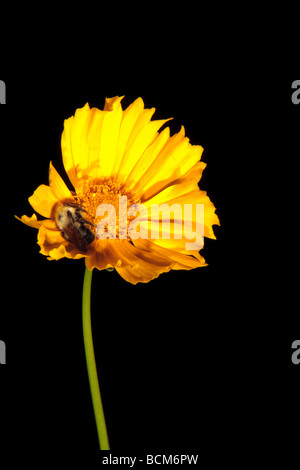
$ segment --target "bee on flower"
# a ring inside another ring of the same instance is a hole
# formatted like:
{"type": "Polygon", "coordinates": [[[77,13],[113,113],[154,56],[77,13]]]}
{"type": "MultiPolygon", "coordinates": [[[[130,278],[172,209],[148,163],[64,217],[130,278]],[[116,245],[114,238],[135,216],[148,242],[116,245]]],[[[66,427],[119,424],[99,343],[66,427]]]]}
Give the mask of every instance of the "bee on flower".
{"type": "MultiPolygon", "coordinates": [[[[121,103],[122,97],[106,98],[104,109],[90,108],[88,104],[76,110],[75,115],[65,121],[61,141],[63,164],[73,187],[71,191],[50,162],[49,185],[40,185],[29,199],[31,207],[44,218],[39,220],[35,213],[30,217],[24,215],[18,220],[38,230],[38,242],[41,253],[51,260],[58,260],[65,257],[75,259],[84,258],[88,270],[114,268],[127,281],[133,284],[147,282],[172,269],[188,270],[206,265],[204,258],[199,254],[199,249],[187,249],[187,242],[191,242],[190,236],[183,232],[180,219],[187,205],[203,207],[203,220],[201,224],[201,236],[215,238],[212,225],[220,225],[214,206],[205,192],[199,189],[198,183],[206,165],[201,160],[203,149],[200,145],[191,145],[183,128],[171,137],[169,127],[159,130],[168,120],[152,120],[155,109],[145,109],[142,98],[138,98],[123,111],[121,103]],[[158,212],[154,223],[156,230],[149,228],[151,208],[168,204],[171,208],[175,205],[179,210],[174,212],[168,224],[164,224],[163,212],[158,212]],[[104,211],[100,212],[99,207],[111,209],[103,223],[104,211]],[[148,236],[132,236],[139,230],[148,236]],[[99,237],[99,227],[103,229],[99,237]],[[133,230],[138,224],[140,229],[133,230]]],[[[190,228],[196,226],[197,216],[195,211],[189,211],[190,228]]],[[[197,230],[191,230],[197,239],[197,230]]]]}

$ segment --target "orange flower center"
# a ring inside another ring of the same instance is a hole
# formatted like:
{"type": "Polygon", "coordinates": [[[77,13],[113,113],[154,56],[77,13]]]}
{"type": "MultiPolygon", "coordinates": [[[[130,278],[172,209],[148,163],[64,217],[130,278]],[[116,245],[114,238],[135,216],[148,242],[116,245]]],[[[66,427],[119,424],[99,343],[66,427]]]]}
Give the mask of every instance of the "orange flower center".
{"type": "Polygon", "coordinates": [[[119,238],[119,230],[121,230],[123,234],[127,233],[128,225],[135,218],[128,216],[128,208],[132,205],[141,202],[132,192],[126,190],[125,186],[116,183],[112,181],[106,181],[99,184],[84,183],[77,191],[75,198],[76,202],[82,206],[87,212],[87,214],[83,213],[84,218],[94,224],[95,227],[90,227],[92,231],[96,232],[97,225],[104,217],[106,222],[105,231],[109,232],[109,227],[115,225],[116,238],[119,238]],[[99,205],[108,205],[113,206],[115,211],[113,215],[113,220],[110,221],[111,211],[106,211],[104,206],[103,207],[103,214],[99,215],[99,205]],[[124,221],[126,221],[126,226],[124,226],[124,221]]]}

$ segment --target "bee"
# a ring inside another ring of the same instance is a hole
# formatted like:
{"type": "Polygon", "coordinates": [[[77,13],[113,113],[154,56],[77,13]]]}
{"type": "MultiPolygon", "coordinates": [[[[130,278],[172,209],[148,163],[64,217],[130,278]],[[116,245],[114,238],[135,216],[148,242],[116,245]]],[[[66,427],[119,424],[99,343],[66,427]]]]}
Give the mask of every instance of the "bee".
{"type": "Polygon", "coordinates": [[[56,225],[64,239],[75,245],[80,251],[85,252],[87,251],[87,246],[95,240],[95,235],[87,225],[94,227],[94,224],[83,217],[83,213],[87,213],[87,212],[82,205],[72,202],[66,202],[58,204],[57,205],[54,210],[54,216],[56,225]]]}

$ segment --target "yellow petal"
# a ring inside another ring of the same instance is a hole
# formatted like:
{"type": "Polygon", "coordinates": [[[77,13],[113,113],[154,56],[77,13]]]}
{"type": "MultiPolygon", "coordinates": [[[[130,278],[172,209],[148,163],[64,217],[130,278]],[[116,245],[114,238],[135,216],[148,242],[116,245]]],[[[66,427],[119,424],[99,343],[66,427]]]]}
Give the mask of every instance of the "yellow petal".
{"type": "Polygon", "coordinates": [[[108,239],[102,240],[98,239],[95,244],[94,249],[90,256],[86,257],[86,267],[90,270],[96,268],[100,270],[121,265],[119,254],[117,248],[118,243],[126,242],[126,240],[116,240],[108,239]]]}
{"type": "Polygon", "coordinates": [[[89,176],[91,179],[96,178],[108,178],[111,176],[116,156],[118,142],[121,122],[123,114],[122,108],[120,103],[123,97],[107,98],[104,110],[98,112],[102,114],[99,117],[99,124],[93,123],[92,124],[89,130],[88,139],[88,147],[87,151],[89,156],[89,176]]]}
{"type": "Polygon", "coordinates": [[[136,193],[138,193],[137,189],[140,189],[140,193],[142,198],[144,198],[144,188],[138,184],[140,180],[147,170],[148,170],[170,138],[170,130],[167,126],[163,131],[159,133],[153,141],[146,149],[133,167],[126,179],[126,185],[129,189],[136,188],[136,193]]]}
{"type": "Polygon", "coordinates": [[[49,183],[55,197],[59,200],[59,199],[63,199],[72,198],[72,194],[71,192],[67,187],[63,180],[59,174],[55,169],[52,164],[52,162],[50,162],[49,173],[49,183]]]}
{"type": "Polygon", "coordinates": [[[151,253],[144,252],[138,249],[126,240],[117,240],[98,240],[97,242],[96,249],[92,255],[86,258],[86,267],[90,270],[94,268],[100,269],[104,269],[108,267],[115,267],[120,274],[121,275],[128,280],[128,275],[132,280],[129,282],[147,282],[157,276],[162,272],[168,271],[171,269],[169,260],[164,257],[157,255],[154,259],[151,253]],[[128,274],[130,270],[130,275],[128,274]]]}
{"type": "Polygon", "coordinates": [[[122,268],[118,267],[115,268],[119,275],[125,280],[130,283],[135,285],[140,282],[146,283],[156,278],[164,272],[168,272],[172,268],[168,267],[163,269],[160,267],[154,266],[150,266],[143,262],[131,268],[129,267],[122,268]]]}
{"type": "Polygon", "coordinates": [[[157,136],[157,132],[164,123],[169,120],[157,120],[151,121],[152,116],[155,112],[155,108],[149,109],[144,109],[143,99],[139,98],[124,111],[120,129],[117,151],[117,157],[112,172],[117,173],[120,181],[124,182],[147,148],[154,140],[157,136]]]}
{"type": "Polygon", "coordinates": [[[124,95],[120,97],[118,96],[116,96],[112,98],[106,98],[105,101],[104,111],[112,111],[118,108],[121,101],[124,97],[124,95]]]}
{"type": "MultiPolygon", "coordinates": [[[[128,148],[128,142],[130,137],[134,132],[135,125],[136,125],[140,117],[144,111],[144,104],[142,99],[138,98],[130,105],[126,109],[123,113],[120,129],[118,141],[117,154],[114,164],[113,171],[114,173],[119,172],[123,159],[125,162],[124,154],[127,145],[128,148]]],[[[154,111],[153,109],[151,116],[154,111]]]]}
{"type": "Polygon", "coordinates": [[[41,227],[42,223],[42,221],[38,221],[35,213],[30,217],[29,217],[25,215],[21,216],[21,218],[15,216],[16,219],[29,226],[34,228],[38,229],[41,227]]]}
{"type": "Polygon", "coordinates": [[[45,255],[46,255],[48,260],[58,260],[66,257],[66,249],[63,243],[56,248],[49,248],[46,253],[46,251],[42,246],[40,252],[45,255]]]}
{"type": "Polygon", "coordinates": [[[65,242],[59,230],[48,230],[45,226],[41,226],[39,231],[38,234],[38,243],[42,250],[43,254],[48,254],[50,249],[52,249],[55,245],[57,246],[65,242]]]}
{"type": "MultiPolygon", "coordinates": [[[[168,261],[172,268],[173,269],[182,269],[187,270],[206,265],[204,258],[199,255],[198,252],[192,252],[190,251],[185,254],[176,251],[166,247],[158,245],[152,241],[148,240],[143,240],[139,239],[134,241],[134,245],[140,249],[141,251],[149,253],[154,260],[158,257],[163,258],[168,261]]],[[[170,240],[166,240],[167,242],[170,240]]]]}
{"type": "Polygon", "coordinates": [[[147,200],[155,194],[161,189],[165,187],[169,184],[173,184],[177,180],[190,172],[193,167],[198,163],[201,158],[203,148],[198,145],[191,145],[188,138],[185,135],[184,128],[182,127],[180,132],[171,137],[148,169],[133,188],[134,191],[139,191],[143,190],[143,200],[147,200]]]}
{"type": "Polygon", "coordinates": [[[38,233],[38,244],[40,247],[40,253],[49,257],[49,259],[60,259],[64,257],[78,259],[87,256],[78,251],[76,247],[70,243],[67,242],[61,235],[60,231],[56,229],[56,230],[49,229],[42,224],[38,233]]]}
{"type": "Polygon", "coordinates": [[[64,166],[70,180],[75,189],[79,181],[83,176],[83,171],[87,169],[88,163],[86,160],[85,152],[87,136],[89,125],[93,118],[97,110],[90,110],[89,106],[87,103],[84,107],[76,110],[75,115],[64,121],[64,128],[61,139],[61,147],[64,166]]]}
{"type": "Polygon", "coordinates": [[[65,257],[67,258],[74,259],[79,259],[84,257],[86,256],[81,253],[73,251],[68,251],[66,245],[62,244],[58,248],[54,248],[50,250],[49,249],[48,259],[51,260],[58,260],[65,257]]]}
{"type": "Polygon", "coordinates": [[[195,191],[200,191],[196,180],[192,178],[188,178],[187,179],[183,179],[180,183],[169,186],[159,192],[153,197],[142,203],[148,208],[150,208],[152,204],[160,204],[165,203],[172,204],[176,200],[185,196],[187,200],[184,202],[191,202],[189,203],[195,202],[189,198],[189,194],[195,191]]]}
{"type": "MultiPolygon", "coordinates": [[[[197,209],[197,204],[203,205],[204,213],[204,226],[200,227],[202,234],[206,237],[215,239],[215,237],[212,226],[215,225],[220,225],[219,220],[215,212],[215,207],[208,197],[206,192],[200,190],[195,179],[191,178],[192,179],[180,180],[182,182],[166,188],[155,196],[144,203],[148,210],[148,214],[152,215],[151,206],[155,204],[161,205],[166,204],[170,209],[175,208],[178,204],[179,212],[179,219],[174,218],[173,212],[170,212],[171,221],[175,222],[170,224],[170,235],[181,231],[182,235],[182,240],[176,241],[175,245],[181,246],[187,242],[186,238],[183,234],[185,220],[195,223],[196,221],[197,209]],[[189,216],[189,219],[186,219],[186,214],[185,205],[190,205],[191,209],[189,216]],[[182,225],[178,223],[182,221],[182,225]]],[[[158,239],[161,239],[163,233],[161,225],[161,213],[159,213],[159,219],[151,217],[151,224],[154,231],[155,225],[154,221],[159,220],[158,229],[160,235],[158,239]]],[[[164,242],[165,246],[167,246],[167,242],[164,242]]]]}
{"type": "Polygon", "coordinates": [[[117,272],[127,281],[133,284],[140,282],[148,282],[153,279],[158,277],[159,275],[172,269],[183,269],[187,270],[206,265],[202,257],[198,256],[197,259],[192,256],[188,256],[174,252],[165,248],[157,246],[148,240],[142,240],[140,239],[135,241],[134,246],[127,244],[126,248],[132,260],[137,259],[136,263],[130,266],[123,265],[116,268],[117,272]]]}
{"type": "Polygon", "coordinates": [[[182,182],[188,179],[193,179],[198,183],[200,180],[202,176],[203,171],[206,167],[206,163],[199,161],[193,166],[183,175],[177,180],[176,181],[177,184],[182,182]]]}
{"type": "Polygon", "coordinates": [[[150,253],[139,249],[127,242],[123,247],[122,259],[123,258],[127,257],[132,263],[127,265],[123,262],[121,267],[116,267],[117,272],[127,281],[133,284],[140,282],[148,282],[153,279],[158,277],[161,273],[170,271],[171,267],[170,260],[165,258],[157,253],[155,257],[150,253]]]}
{"type": "Polygon", "coordinates": [[[28,198],[29,202],[35,211],[47,218],[51,217],[53,206],[58,202],[58,198],[54,194],[51,187],[43,184],[42,183],[35,191],[31,197],[28,198]]]}
{"type": "Polygon", "coordinates": [[[33,228],[39,229],[42,225],[45,228],[49,230],[53,230],[57,231],[57,227],[55,222],[53,219],[37,220],[37,218],[36,214],[34,214],[30,217],[24,215],[20,218],[16,216],[15,217],[16,219],[29,226],[33,228]]]}
{"type": "Polygon", "coordinates": [[[112,172],[116,155],[119,136],[120,126],[123,114],[121,103],[122,96],[106,99],[105,107],[103,111],[96,108],[90,109],[88,103],[82,108],[76,110],[75,116],[70,118],[65,121],[61,141],[63,160],[66,171],[75,189],[82,180],[89,179],[110,177],[112,172]]]}

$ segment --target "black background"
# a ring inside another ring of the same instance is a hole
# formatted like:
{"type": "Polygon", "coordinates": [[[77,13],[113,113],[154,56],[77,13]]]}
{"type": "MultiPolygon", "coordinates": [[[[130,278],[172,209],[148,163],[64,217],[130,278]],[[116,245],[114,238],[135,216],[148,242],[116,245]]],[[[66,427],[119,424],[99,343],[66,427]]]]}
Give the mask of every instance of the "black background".
{"type": "Polygon", "coordinates": [[[281,449],[299,450],[299,368],[291,363],[291,343],[300,337],[296,297],[298,281],[297,212],[294,208],[298,189],[296,166],[299,149],[300,106],[291,103],[291,83],[300,77],[296,68],[297,43],[294,37],[283,32],[283,24],[293,31],[294,15],[273,16],[247,10],[238,12],[238,21],[231,11],[210,8],[196,13],[190,10],[177,11],[176,18],[144,15],[138,17],[104,16],[101,25],[90,18],[85,27],[78,25],[58,42],[55,38],[55,25],[40,45],[41,24],[33,35],[24,34],[3,59],[0,78],[6,82],[8,103],[0,108],[1,128],[2,272],[2,306],[0,318],[0,338],[6,342],[7,364],[0,369],[2,443],[12,459],[42,450],[49,459],[86,456],[97,461],[97,438],[86,370],[81,327],[81,293],[84,270],[84,261],[63,260],[50,262],[38,252],[35,230],[20,224],[13,216],[32,213],[28,198],[40,183],[48,184],[48,168],[50,159],[67,182],[61,159],[60,140],[64,120],[86,103],[102,108],[106,96],[124,95],[124,108],[140,95],[147,106],[157,108],[154,118],[174,117],[169,125],[174,134],[183,124],[192,144],[201,144],[204,148],[203,160],[207,163],[200,185],[216,206],[221,226],[214,229],[218,240],[207,240],[202,253],[210,266],[190,271],[176,271],[165,274],[147,284],[129,285],[115,273],[95,272],[93,277],[92,315],[95,352],[103,401],[112,451],[124,455],[148,452],[208,454],[230,460],[237,458],[236,449],[245,449],[244,456],[255,455],[258,450],[265,449],[272,454],[281,449]]]}

